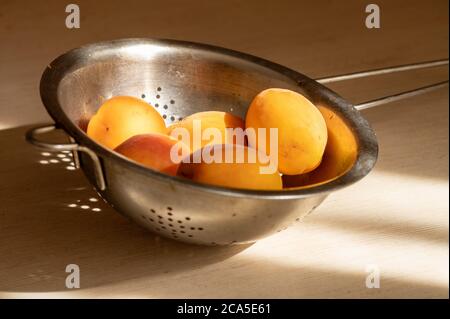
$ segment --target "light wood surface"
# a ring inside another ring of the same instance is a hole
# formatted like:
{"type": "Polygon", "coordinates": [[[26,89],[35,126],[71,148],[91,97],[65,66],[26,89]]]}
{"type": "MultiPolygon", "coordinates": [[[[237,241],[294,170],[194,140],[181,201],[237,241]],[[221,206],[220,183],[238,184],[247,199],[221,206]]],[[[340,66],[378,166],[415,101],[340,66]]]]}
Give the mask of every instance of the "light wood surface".
{"type": "MultiPolygon", "coordinates": [[[[381,30],[369,30],[364,27],[366,1],[220,1],[77,1],[81,10],[81,30],[69,30],[64,27],[66,1],[48,1],[44,6],[36,2],[3,0],[0,4],[0,129],[0,198],[0,297],[148,297],[152,298],[237,297],[363,297],[448,297],[449,269],[448,223],[449,219],[448,146],[448,90],[441,90],[415,98],[363,111],[377,133],[380,146],[379,161],[374,171],[359,183],[332,195],[308,218],[285,231],[251,245],[227,247],[206,247],[190,246],[159,238],[131,223],[101,202],[90,202],[96,196],[80,171],[65,170],[67,163],[56,157],[47,157],[25,143],[23,135],[27,127],[16,127],[49,120],[39,100],[38,87],[40,73],[50,60],[68,49],[85,43],[114,38],[138,36],[184,39],[215,44],[255,54],[286,65],[314,77],[448,57],[448,1],[378,1],[382,15],[381,30]],[[81,271],[81,289],[69,290],[65,286],[67,264],[78,264],[81,271]],[[381,273],[381,288],[366,289],[366,268],[376,264],[381,273]],[[40,164],[55,158],[59,163],[40,164]]],[[[440,68],[335,84],[329,86],[351,101],[357,102],[449,78],[448,69],[440,68]]]]}

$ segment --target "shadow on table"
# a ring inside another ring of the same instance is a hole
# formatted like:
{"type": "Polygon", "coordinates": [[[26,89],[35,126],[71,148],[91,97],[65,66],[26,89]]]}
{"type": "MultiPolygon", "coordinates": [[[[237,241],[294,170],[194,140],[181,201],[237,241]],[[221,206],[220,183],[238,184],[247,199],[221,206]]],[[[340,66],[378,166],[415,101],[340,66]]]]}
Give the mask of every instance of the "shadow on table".
{"type": "MultiPolygon", "coordinates": [[[[448,298],[449,294],[448,288],[438,284],[382,276],[379,288],[366,288],[366,272],[350,272],[334,268],[331,264],[329,269],[280,264],[277,260],[245,258],[241,261],[257,264],[255,271],[245,273],[245,284],[239,283],[234,278],[242,277],[241,268],[233,268],[221,269],[221,276],[210,272],[195,273],[189,280],[175,279],[169,277],[161,278],[152,286],[143,284],[150,278],[143,275],[137,279],[111,281],[109,285],[92,290],[78,289],[56,295],[61,298],[118,297],[129,296],[126,291],[122,292],[114,286],[119,285],[123,287],[140,287],[139,292],[130,296],[137,298],[227,298],[231,295],[235,298],[381,298],[448,298]],[[270,287],[270,289],[261,289],[261,287],[270,287]],[[226,287],[226,289],[220,289],[216,287],[226,287]]],[[[23,289],[13,294],[4,293],[3,297],[26,297],[32,292],[34,298],[39,297],[39,293],[42,293],[42,298],[49,296],[39,289],[23,289]]],[[[0,298],[3,294],[0,290],[0,298]]]]}
{"type": "Polygon", "coordinates": [[[65,271],[67,264],[77,264],[80,268],[82,288],[88,288],[141,277],[147,278],[169,273],[198,268],[224,260],[246,249],[249,245],[225,247],[208,247],[184,244],[159,237],[131,223],[101,204],[103,212],[76,212],[61,208],[37,205],[36,209],[26,212],[35,216],[25,216],[21,210],[9,210],[2,218],[2,238],[6,239],[0,250],[1,259],[0,264],[0,291],[66,291],[65,282],[68,275],[65,271]]]}
{"type": "Polygon", "coordinates": [[[103,203],[89,186],[81,171],[64,169],[71,163],[61,160],[68,157],[59,157],[55,154],[43,154],[25,143],[23,136],[24,128],[1,132],[0,143],[11,151],[0,153],[0,175],[6,183],[0,182],[0,291],[17,291],[26,292],[66,290],[65,282],[68,275],[65,271],[68,264],[77,264],[80,268],[82,288],[88,288],[135,278],[156,276],[201,267],[221,261],[245,249],[250,245],[244,245],[225,247],[209,247],[184,244],[161,238],[130,222],[103,203]]]}
{"type": "Polygon", "coordinates": [[[165,285],[159,285],[155,295],[159,298],[201,298],[207,295],[213,298],[229,298],[231,290],[234,298],[376,298],[448,298],[448,287],[441,286],[434,283],[418,282],[401,278],[392,278],[382,275],[380,282],[380,288],[374,288],[370,289],[366,287],[366,275],[364,269],[360,272],[345,271],[334,267],[331,261],[328,268],[319,267],[287,265],[277,260],[258,259],[252,258],[247,261],[258,265],[255,272],[246,272],[245,285],[239,284],[233,285],[235,280],[227,282],[226,278],[236,278],[239,274],[240,269],[231,269],[223,270],[221,278],[209,273],[203,274],[194,280],[182,282],[178,285],[169,284],[165,285]],[[227,287],[226,291],[212,289],[211,287],[223,287],[227,287]],[[261,287],[270,287],[270,289],[261,289],[261,287]],[[205,286],[209,288],[201,288],[205,286]]]}

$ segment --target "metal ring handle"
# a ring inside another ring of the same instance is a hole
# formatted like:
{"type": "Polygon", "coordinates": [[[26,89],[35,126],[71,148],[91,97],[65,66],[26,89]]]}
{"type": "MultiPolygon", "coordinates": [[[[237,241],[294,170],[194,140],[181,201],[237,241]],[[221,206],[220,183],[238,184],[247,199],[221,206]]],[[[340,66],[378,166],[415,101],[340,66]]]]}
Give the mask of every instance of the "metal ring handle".
{"type": "Polygon", "coordinates": [[[65,144],[59,143],[50,143],[42,141],[37,138],[37,135],[49,132],[58,129],[54,123],[49,125],[44,125],[33,128],[27,131],[25,137],[28,142],[33,145],[41,149],[52,152],[63,151],[80,151],[86,153],[91,159],[93,163],[96,181],[98,188],[102,191],[106,189],[106,185],[103,172],[100,161],[98,157],[95,152],[84,146],[80,145],[76,143],[69,143],[65,144]]]}

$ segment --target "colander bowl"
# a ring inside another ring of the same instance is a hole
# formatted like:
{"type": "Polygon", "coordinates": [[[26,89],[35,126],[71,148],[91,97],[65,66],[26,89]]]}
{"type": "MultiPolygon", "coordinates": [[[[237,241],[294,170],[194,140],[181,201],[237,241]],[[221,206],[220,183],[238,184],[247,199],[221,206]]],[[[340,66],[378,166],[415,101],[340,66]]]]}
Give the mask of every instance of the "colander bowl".
{"type": "Polygon", "coordinates": [[[376,162],[378,147],[375,135],[369,124],[354,106],[326,87],[298,72],[266,60],[239,52],[207,45],[182,41],[145,39],[125,39],[87,45],[70,51],[55,59],[44,71],[40,86],[41,97],[44,105],[56,124],[37,128],[27,133],[28,140],[39,147],[52,151],[73,150],[76,162],[103,199],[120,213],[146,228],[163,236],[190,243],[213,245],[223,245],[252,242],[282,230],[310,213],[332,192],[354,183],[368,174],[376,162]],[[303,94],[315,104],[325,107],[341,118],[354,136],[357,144],[357,152],[354,162],[339,176],[310,187],[292,187],[277,191],[262,191],[225,188],[195,183],[190,180],[166,175],[156,172],[103,147],[92,140],[85,133],[87,122],[105,100],[116,95],[134,96],[148,101],[160,112],[168,125],[195,112],[210,110],[226,111],[244,118],[250,101],[262,90],[273,87],[289,89],[303,94]],[[71,142],[67,144],[52,144],[37,140],[36,135],[60,127],[70,136],[71,142]]]}

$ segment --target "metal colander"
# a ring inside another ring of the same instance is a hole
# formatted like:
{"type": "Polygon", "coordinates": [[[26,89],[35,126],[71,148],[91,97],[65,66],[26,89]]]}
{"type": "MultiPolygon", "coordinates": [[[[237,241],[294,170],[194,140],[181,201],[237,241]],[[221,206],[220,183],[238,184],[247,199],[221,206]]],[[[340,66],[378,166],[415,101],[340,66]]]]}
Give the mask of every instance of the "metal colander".
{"type": "Polygon", "coordinates": [[[56,124],[37,127],[27,132],[27,139],[35,145],[49,151],[74,151],[77,167],[81,167],[102,198],[119,212],[148,229],[166,237],[186,242],[210,245],[221,245],[252,242],[286,228],[309,213],[323,201],[330,192],[351,184],[368,174],[373,167],[377,157],[377,140],[370,126],[353,105],[319,83],[297,72],[260,58],[229,50],[206,45],[171,40],[125,39],[88,45],[68,52],[54,60],[46,69],[41,80],[41,95],[44,105],[56,124]],[[296,91],[308,97],[314,104],[327,107],[344,120],[357,141],[358,151],[356,159],[345,173],[338,177],[311,187],[292,187],[279,191],[262,191],[231,189],[200,184],[184,179],[162,174],[147,168],[97,144],[85,134],[87,122],[105,100],[118,95],[134,96],[150,102],[162,115],[168,125],[195,112],[210,110],[226,111],[244,118],[249,104],[255,95],[266,88],[284,88],[296,91]],[[52,144],[38,140],[36,135],[61,127],[70,137],[72,142],[68,144],[52,144]]]}

